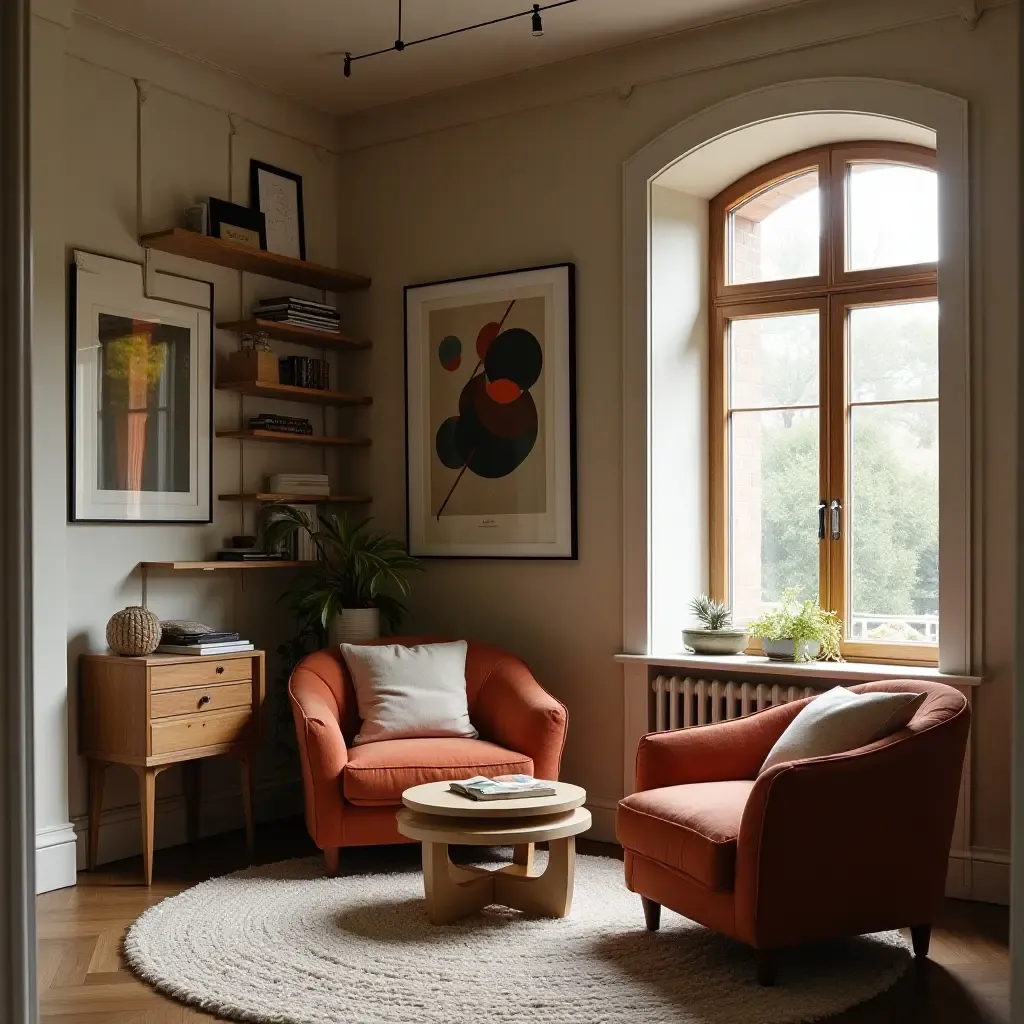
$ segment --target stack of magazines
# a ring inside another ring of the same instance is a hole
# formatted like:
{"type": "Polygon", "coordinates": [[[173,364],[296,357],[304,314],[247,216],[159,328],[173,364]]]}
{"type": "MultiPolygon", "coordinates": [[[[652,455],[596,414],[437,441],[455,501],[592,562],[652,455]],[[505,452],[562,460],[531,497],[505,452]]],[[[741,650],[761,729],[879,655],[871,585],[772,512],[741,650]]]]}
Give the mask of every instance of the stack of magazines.
{"type": "Polygon", "coordinates": [[[269,482],[271,492],[277,494],[290,494],[325,497],[330,495],[330,487],[328,474],[302,473],[282,473],[271,475],[269,482]]]}
{"type": "Polygon", "coordinates": [[[313,433],[312,423],[308,418],[304,418],[263,413],[249,418],[249,428],[255,430],[265,430],[277,432],[309,435],[313,433]]]}
{"type": "Polygon", "coordinates": [[[157,648],[157,652],[179,655],[212,656],[254,650],[254,645],[250,642],[242,640],[237,632],[218,631],[213,628],[197,622],[178,620],[161,621],[161,644],[157,648]]]}
{"type": "Polygon", "coordinates": [[[264,299],[255,307],[255,318],[296,325],[326,332],[339,333],[340,319],[337,309],[327,304],[291,296],[264,299]]]}
{"type": "Polygon", "coordinates": [[[556,795],[556,789],[548,782],[537,780],[531,776],[517,774],[500,776],[492,779],[481,776],[476,776],[464,781],[456,781],[449,784],[450,791],[466,798],[478,801],[489,801],[507,799],[516,799],[556,795]]]}

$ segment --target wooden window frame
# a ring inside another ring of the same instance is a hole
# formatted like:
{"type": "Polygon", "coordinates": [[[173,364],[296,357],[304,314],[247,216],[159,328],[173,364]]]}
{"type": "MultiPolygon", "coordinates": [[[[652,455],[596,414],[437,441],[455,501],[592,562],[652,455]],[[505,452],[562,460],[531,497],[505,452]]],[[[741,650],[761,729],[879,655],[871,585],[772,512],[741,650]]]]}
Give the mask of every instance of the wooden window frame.
{"type": "MultiPolygon", "coordinates": [[[[903,143],[857,142],[821,147],[792,154],[749,173],[717,196],[710,203],[710,222],[709,497],[710,594],[721,600],[730,601],[729,386],[727,327],[733,320],[800,312],[819,313],[819,476],[823,499],[839,498],[845,511],[849,506],[847,462],[849,429],[847,315],[848,308],[937,297],[937,264],[925,264],[855,271],[846,270],[847,164],[857,160],[898,163],[937,169],[933,151],[903,143]],[[729,212],[752,196],[793,175],[816,166],[823,210],[818,276],[777,281],[727,285],[726,246],[729,212]]],[[[827,536],[819,542],[819,603],[837,611],[847,628],[847,573],[850,562],[846,516],[837,542],[827,536]]],[[[937,665],[938,645],[843,641],[843,655],[850,660],[913,665],[937,665]]],[[[752,643],[751,654],[760,649],[760,643],[752,643]]]]}

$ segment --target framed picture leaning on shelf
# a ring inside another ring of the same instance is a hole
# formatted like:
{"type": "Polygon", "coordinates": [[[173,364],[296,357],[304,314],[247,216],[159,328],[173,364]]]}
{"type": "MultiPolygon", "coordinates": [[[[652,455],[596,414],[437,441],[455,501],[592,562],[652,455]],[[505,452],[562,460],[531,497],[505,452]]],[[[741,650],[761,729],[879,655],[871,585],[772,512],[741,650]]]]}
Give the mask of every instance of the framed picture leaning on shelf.
{"type": "Polygon", "coordinates": [[[300,175],[251,158],[250,163],[250,205],[262,213],[266,222],[265,248],[271,253],[306,260],[302,179],[300,175]]]}
{"type": "Polygon", "coordinates": [[[212,522],[212,433],[211,428],[212,284],[167,276],[167,281],[180,283],[182,291],[207,303],[207,307],[145,297],[142,266],[76,250],[70,270],[70,381],[69,519],[73,522],[206,523],[212,522]]]}
{"type": "Polygon", "coordinates": [[[415,556],[573,559],[577,557],[576,486],[574,264],[562,264],[405,287],[405,313],[408,525],[409,551],[415,556]]]}

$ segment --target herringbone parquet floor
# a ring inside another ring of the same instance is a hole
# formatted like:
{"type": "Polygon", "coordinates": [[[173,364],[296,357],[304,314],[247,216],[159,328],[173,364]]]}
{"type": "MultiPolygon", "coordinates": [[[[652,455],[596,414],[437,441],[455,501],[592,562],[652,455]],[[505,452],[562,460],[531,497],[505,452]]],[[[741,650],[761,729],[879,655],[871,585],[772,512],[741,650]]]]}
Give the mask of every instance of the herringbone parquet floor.
{"type": "MultiPolygon", "coordinates": [[[[204,879],[235,869],[244,863],[244,842],[240,833],[157,853],[152,888],[141,885],[139,860],[103,866],[99,872],[80,874],[78,886],[45,894],[37,900],[39,943],[39,985],[42,1024],[194,1024],[219,1019],[159,996],[127,970],[120,956],[120,943],[127,926],[148,907],[204,879]]],[[[950,900],[932,938],[932,960],[912,970],[889,992],[836,1018],[831,1024],[1008,1024],[1009,961],[1007,908],[950,900]]],[[[313,853],[300,822],[290,822],[258,833],[257,846],[261,862],[313,853]]],[[[581,851],[608,854],[612,848],[581,842],[581,851]]],[[[643,926],[638,904],[637,927],[643,926]]]]}

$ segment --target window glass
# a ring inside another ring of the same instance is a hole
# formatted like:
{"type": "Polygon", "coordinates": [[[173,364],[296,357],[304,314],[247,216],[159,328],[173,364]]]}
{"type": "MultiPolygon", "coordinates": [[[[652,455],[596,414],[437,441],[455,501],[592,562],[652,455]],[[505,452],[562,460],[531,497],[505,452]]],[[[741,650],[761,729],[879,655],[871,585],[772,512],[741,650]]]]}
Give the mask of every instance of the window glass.
{"type": "Polygon", "coordinates": [[[819,318],[817,312],[739,319],[731,321],[729,335],[729,370],[730,408],[737,409],[818,404],[819,383],[819,318]]]}
{"type": "Polygon", "coordinates": [[[727,223],[727,284],[738,284],[814,276],[819,274],[820,204],[817,169],[811,169],[794,175],[774,184],[748,199],[730,212],[727,223]]]}
{"type": "Polygon", "coordinates": [[[930,169],[899,164],[863,161],[849,163],[847,178],[847,270],[860,270],[935,262],[938,257],[938,229],[937,174],[930,169]]]}

